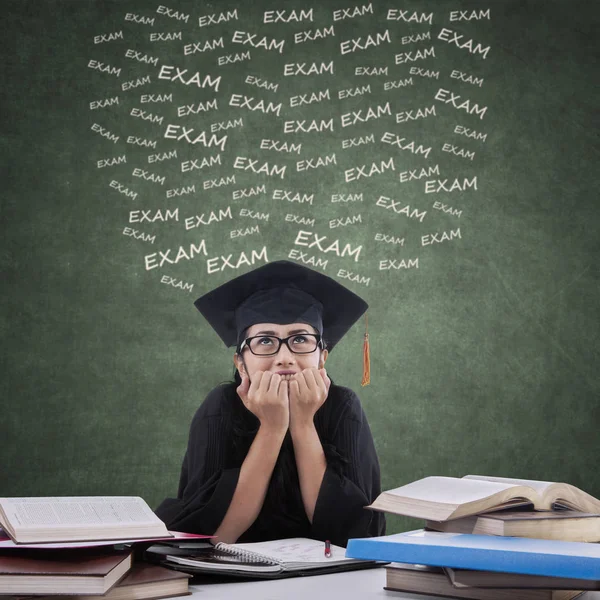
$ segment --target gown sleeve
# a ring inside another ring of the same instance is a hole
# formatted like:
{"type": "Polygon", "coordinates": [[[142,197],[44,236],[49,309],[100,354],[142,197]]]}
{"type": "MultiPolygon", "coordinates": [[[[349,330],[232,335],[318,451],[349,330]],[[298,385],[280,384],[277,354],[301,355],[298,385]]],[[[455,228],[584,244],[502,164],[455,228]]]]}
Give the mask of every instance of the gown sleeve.
{"type": "Polygon", "coordinates": [[[324,431],[320,433],[326,459],[327,465],[315,507],[311,529],[311,537],[324,540],[328,539],[336,545],[346,546],[349,538],[378,536],[385,534],[385,517],[383,513],[363,508],[373,501],[381,492],[379,463],[369,425],[357,395],[350,389],[338,386],[343,403],[330,407],[331,418],[324,417],[324,431]]]}
{"type": "Polygon", "coordinates": [[[221,523],[227,511],[237,484],[240,468],[224,468],[226,449],[225,445],[228,438],[225,421],[221,409],[222,390],[216,387],[209,394],[194,416],[191,424],[187,448],[182,465],[177,498],[167,498],[154,511],[170,530],[212,535],[221,523]]]}

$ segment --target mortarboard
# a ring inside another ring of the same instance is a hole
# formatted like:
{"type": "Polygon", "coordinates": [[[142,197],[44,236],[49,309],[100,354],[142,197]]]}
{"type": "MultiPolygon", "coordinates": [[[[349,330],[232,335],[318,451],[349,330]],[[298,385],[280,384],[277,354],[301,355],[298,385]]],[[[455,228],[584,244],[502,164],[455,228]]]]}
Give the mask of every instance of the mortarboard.
{"type": "MultiPolygon", "coordinates": [[[[333,348],[368,308],[368,304],[360,297],[327,275],[293,262],[283,260],[269,263],[232,279],[197,299],[194,304],[228,347],[241,344],[244,330],[256,323],[267,322],[281,324],[300,322],[312,325],[325,340],[330,352],[333,348]]],[[[368,332],[365,334],[363,386],[369,382],[368,332]]]]}

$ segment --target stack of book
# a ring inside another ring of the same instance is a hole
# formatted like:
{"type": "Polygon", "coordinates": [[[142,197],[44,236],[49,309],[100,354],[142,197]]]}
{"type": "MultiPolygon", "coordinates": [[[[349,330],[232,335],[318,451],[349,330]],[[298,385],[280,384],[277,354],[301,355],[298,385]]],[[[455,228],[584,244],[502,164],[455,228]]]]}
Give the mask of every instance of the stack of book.
{"type": "Polygon", "coordinates": [[[386,568],[386,589],[406,592],[476,599],[555,600],[570,600],[588,590],[600,590],[600,544],[594,543],[600,541],[600,500],[569,484],[470,475],[462,478],[428,477],[381,494],[368,508],[401,515],[425,519],[425,529],[385,536],[350,540],[346,552],[347,557],[391,561],[386,568]]]}
{"type": "Polygon", "coordinates": [[[33,498],[0,498],[0,594],[50,598],[68,594],[71,598],[116,600],[165,598],[176,595],[188,595],[188,575],[157,566],[134,561],[135,545],[143,543],[149,544],[156,541],[204,537],[170,532],[140,497],[37,497],[33,498]]]}

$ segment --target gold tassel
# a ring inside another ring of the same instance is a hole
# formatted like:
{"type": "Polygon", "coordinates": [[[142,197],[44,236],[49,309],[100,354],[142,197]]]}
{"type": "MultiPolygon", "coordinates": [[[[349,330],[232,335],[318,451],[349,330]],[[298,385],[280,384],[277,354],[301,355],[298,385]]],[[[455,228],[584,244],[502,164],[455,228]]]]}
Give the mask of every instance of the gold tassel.
{"type": "Polygon", "coordinates": [[[370,350],[368,328],[368,317],[365,313],[365,330],[363,346],[363,375],[362,379],[361,386],[365,386],[370,384],[370,350]]]}

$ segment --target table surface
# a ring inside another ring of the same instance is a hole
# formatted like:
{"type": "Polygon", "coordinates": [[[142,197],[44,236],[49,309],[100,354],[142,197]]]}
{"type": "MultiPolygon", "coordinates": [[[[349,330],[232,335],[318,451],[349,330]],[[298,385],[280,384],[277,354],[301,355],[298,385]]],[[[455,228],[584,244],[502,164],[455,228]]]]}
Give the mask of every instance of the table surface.
{"type": "MultiPolygon", "coordinates": [[[[383,590],[386,576],[385,567],[365,570],[351,571],[323,575],[273,580],[260,580],[226,583],[196,583],[190,586],[191,596],[186,597],[210,600],[279,600],[364,600],[388,598],[418,600],[440,600],[438,597],[383,590]]],[[[600,592],[589,592],[578,599],[585,600],[600,600],[600,592]]]]}

